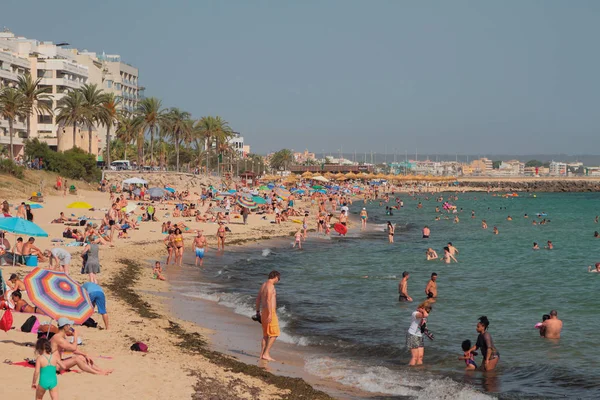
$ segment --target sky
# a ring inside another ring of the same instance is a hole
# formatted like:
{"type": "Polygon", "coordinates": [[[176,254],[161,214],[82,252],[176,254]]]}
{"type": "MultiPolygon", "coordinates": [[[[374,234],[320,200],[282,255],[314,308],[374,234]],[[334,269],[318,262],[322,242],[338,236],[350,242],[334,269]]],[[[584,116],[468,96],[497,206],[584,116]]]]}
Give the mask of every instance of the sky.
{"type": "Polygon", "coordinates": [[[253,152],[263,154],[285,148],[318,152],[351,152],[495,154],[600,154],[600,54],[597,41],[600,35],[600,1],[508,0],[503,1],[300,0],[188,0],[112,0],[94,1],[62,0],[54,5],[41,0],[2,0],[0,24],[20,36],[56,42],[68,41],[75,48],[121,55],[124,61],[138,67],[146,95],[160,98],[165,107],[178,107],[198,118],[207,115],[220,115],[242,134],[253,152]]]}

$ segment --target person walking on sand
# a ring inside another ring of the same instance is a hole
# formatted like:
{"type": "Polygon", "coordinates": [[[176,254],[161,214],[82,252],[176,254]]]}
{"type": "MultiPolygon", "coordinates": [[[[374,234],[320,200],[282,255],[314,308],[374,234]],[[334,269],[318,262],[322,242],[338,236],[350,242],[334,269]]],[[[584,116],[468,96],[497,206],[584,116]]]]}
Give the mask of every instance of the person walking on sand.
{"type": "Polygon", "coordinates": [[[387,221],[388,237],[389,244],[390,243],[394,243],[394,234],[395,228],[393,224],[389,221],[387,221]]]}
{"type": "Polygon", "coordinates": [[[36,342],[35,348],[35,352],[37,356],[34,374],[33,373],[32,389],[36,390],[36,400],[42,400],[45,395],[46,391],[49,391],[51,400],[58,400],[58,391],[57,387],[58,383],[57,376],[57,367],[64,369],[64,366],[57,355],[52,352],[52,347],[50,342],[47,338],[43,337],[36,342]]]}
{"type": "Polygon", "coordinates": [[[366,210],[366,208],[362,208],[360,215],[362,225],[362,229],[366,229],[368,218],[368,214],[366,210]]]}
{"type": "Polygon", "coordinates": [[[195,250],[195,265],[198,266],[198,261],[200,264],[200,266],[203,266],[203,259],[205,254],[205,250],[207,242],[206,238],[203,236],[203,232],[204,231],[200,230],[197,233],[197,237],[195,238],[193,243],[195,250]]]}
{"type": "Polygon", "coordinates": [[[217,236],[217,251],[221,250],[224,251],[226,234],[226,230],[223,222],[219,222],[219,225],[216,236],[217,236]]]}
{"type": "Polygon", "coordinates": [[[409,272],[405,271],[402,274],[402,278],[399,284],[399,302],[412,302],[413,300],[408,294],[408,280],[410,275],[409,272]]]}
{"type": "Polygon", "coordinates": [[[269,273],[267,281],[261,285],[256,301],[257,320],[261,322],[263,334],[261,345],[261,350],[260,359],[270,361],[275,361],[270,355],[270,351],[275,341],[280,334],[280,330],[276,310],[276,290],[274,285],[280,282],[280,273],[274,270],[269,273]]]}

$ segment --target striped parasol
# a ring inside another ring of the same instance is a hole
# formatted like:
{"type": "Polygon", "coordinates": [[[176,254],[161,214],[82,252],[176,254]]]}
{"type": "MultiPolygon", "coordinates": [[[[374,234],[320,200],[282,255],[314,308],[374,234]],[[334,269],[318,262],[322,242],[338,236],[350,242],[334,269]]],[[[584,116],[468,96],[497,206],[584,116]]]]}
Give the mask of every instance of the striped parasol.
{"type": "Polygon", "coordinates": [[[258,207],[258,205],[256,201],[250,196],[241,196],[237,199],[237,203],[241,206],[249,209],[253,209],[258,207]]]}
{"type": "Polygon", "coordinates": [[[24,283],[29,297],[33,304],[45,314],[56,320],[61,317],[64,317],[74,321],[77,324],[82,324],[92,315],[94,310],[88,295],[86,291],[76,282],[64,273],[50,270],[44,269],[37,267],[24,278],[24,283]]]}
{"type": "Polygon", "coordinates": [[[276,188],[275,190],[275,194],[280,197],[284,199],[287,199],[291,194],[291,192],[285,189],[281,188],[276,188]]]}

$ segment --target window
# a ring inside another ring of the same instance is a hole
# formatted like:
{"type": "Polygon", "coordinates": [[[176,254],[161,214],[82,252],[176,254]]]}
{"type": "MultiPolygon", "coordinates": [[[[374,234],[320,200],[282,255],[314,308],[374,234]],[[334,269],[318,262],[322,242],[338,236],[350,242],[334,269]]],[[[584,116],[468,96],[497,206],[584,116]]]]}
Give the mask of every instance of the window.
{"type": "Polygon", "coordinates": [[[113,82],[112,80],[107,80],[107,88],[112,88],[113,82]]]}

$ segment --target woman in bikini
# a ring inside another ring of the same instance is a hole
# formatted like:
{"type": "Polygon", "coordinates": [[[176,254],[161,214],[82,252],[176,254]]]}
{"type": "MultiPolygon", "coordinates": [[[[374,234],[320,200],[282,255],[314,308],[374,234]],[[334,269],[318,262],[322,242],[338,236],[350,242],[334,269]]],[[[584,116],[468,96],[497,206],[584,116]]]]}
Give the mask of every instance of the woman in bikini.
{"type": "Polygon", "coordinates": [[[14,306],[14,310],[18,312],[25,313],[34,313],[43,314],[37,307],[29,305],[26,301],[22,299],[22,295],[20,290],[15,290],[11,295],[11,299],[14,306]]]}
{"type": "Polygon", "coordinates": [[[221,250],[224,251],[225,243],[226,230],[225,229],[224,223],[220,222],[219,223],[219,227],[217,231],[217,250],[221,250]]]}
{"type": "Polygon", "coordinates": [[[176,230],[175,228],[173,239],[173,243],[175,247],[175,264],[182,266],[182,261],[184,249],[184,242],[182,232],[178,227],[176,230]]]}
{"type": "Polygon", "coordinates": [[[167,233],[168,233],[164,240],[163,241],[166,246],[168,254],[166,265],[169,265],[170,262],[173,258],[175,251],[175,249],[173,241],[174,237],[174,233],[173,229],[169,229],[167,233]]]}
{"type": "Polygon", "coordinates": [[[395,229],[393,224],[389,221],[387,223],[388,235],[388,239],[389,243],[394,243],[394,233],[395,229]]]}

